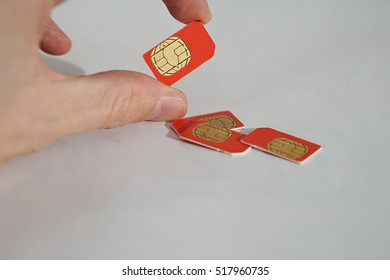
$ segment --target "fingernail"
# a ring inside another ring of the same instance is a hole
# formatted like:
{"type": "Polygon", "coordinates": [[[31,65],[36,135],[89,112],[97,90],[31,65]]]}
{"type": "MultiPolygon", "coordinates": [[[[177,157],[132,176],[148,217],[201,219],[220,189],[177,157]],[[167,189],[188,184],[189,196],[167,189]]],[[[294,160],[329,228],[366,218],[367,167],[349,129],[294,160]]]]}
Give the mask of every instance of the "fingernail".
{"type": "Polygon", "coordinates": [[[161,97],[159,101],[156,105],[152,112],[148,115],[147,120],[163,121],[167,121],[176,119],[184,115],[186,111],[187,105],[185,95],[178,91],[172,91],[161,97]]]}

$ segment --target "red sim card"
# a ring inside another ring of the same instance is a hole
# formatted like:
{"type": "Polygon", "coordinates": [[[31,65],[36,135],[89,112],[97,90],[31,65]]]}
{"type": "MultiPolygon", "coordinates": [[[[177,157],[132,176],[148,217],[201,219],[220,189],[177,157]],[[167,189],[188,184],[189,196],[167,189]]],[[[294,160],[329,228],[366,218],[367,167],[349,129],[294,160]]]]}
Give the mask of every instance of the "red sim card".
{"type": "Polygon", "coordinates": [[[272,154],[295,162],[301,163],[321,148],[321,146],[279,131],[275,130],[271,128],[258,128],[253,131],[241,139],[242,142],[249,145],[253,147],[272,154]]]}
{"type": "Polygon", "coordinates": [[[194,21],[159,44],[155,47],[144,54],[143,56],[146,62],[158,80],[167,85],[171,85],[198,67],[206,61],[213,57],[215,49],[215,44],[200,21],[194,21]]]}
{"type": "Polygon", "coordinates": [[[202,120],[209,123],[223,127],[227,129],[236,129],[243,128],[244,124],[234,115],[229,111],[222,111],[220,112],[212,113],[208,114],[200,115],[182,119],[175,120],[171,125],[171,126],[179,136],[183,132],[189,127],[197,121],[202,120]]]}
{"type": "Polygon", "coordinates": [[[235,131],[210,123],[201,120],[191,124],[187,129],[180,134],[180,138],[218,151],[230,154],[240,154],[245,152],[251,148],[239,140],[245,135],[235,131]]]}

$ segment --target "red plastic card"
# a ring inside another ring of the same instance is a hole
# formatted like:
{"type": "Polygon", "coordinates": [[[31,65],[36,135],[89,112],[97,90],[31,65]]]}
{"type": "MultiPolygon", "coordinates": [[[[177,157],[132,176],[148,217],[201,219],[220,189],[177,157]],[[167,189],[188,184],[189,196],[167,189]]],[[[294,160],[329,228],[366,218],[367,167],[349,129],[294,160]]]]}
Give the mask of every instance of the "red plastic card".
{"type": "Polygon", "coordinates": [[[256,148],[275,155],[298,163],[301,163],[321,148],[321,146],[285,133],[275,130],[271,128],[257,128],[249,134],[241,139],[242,142],[256,148]]]}
{"type": "Polygon", "coordinates": [[[227,129],[236,129],[243,128],[244,124],[233,114],[229,111],[222,111],[208,114],[200,115],[182,119],[175,120],[171,125],[171,126],[176,132],[179,135],[185,131],[189,127],[197,121],[202,120],[209,123],[223,127],[227,129]]]}
{"type": "Polygon", "coordinates": [[[181,138],[194,143],[216,150],[222,152],[230,154],[240,154],[245,152],[251,148],[239,140],[245,135],[235,131],[210,123],[203,121],[198,121],[193,123],[184,131],[180,135],[181,138]]]}
{"type": "Polygon", "coordinates": [[[158,80],[167,85],[171,85],[198,67],[206,61],[213,57],[215,49],[215,44],[200,21],[192,22],[182,29],[144,54],[144,59],[158,80]]]}

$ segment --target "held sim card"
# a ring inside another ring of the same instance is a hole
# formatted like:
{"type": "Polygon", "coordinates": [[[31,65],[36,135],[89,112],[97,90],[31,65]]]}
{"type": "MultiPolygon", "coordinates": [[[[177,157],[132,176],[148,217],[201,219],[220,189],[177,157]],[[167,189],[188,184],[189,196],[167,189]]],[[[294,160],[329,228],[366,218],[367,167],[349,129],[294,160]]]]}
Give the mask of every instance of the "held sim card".
{"type": "Polygon", "coordinates": [[[157,79],[163,83],[169,86],[173,84],[214,56],[215,48],[215,44],[201,22],[199,21],[193,21],[183,28],[144,54],[143,57],[157,79]]]}

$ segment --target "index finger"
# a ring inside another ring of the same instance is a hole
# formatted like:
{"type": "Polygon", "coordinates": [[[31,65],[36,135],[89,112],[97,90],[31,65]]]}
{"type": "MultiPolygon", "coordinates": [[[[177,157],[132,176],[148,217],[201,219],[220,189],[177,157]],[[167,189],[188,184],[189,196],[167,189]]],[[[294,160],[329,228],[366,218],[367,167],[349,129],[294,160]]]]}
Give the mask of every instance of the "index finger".
{"type": "Polygon", "coordinates": [[[169,11],[174,18],[183,23],[188,23],[195,20],[199,20],[205,23],[210,22],[212,15],[208,5],[207,0],[163,0],[169,11]]]}

